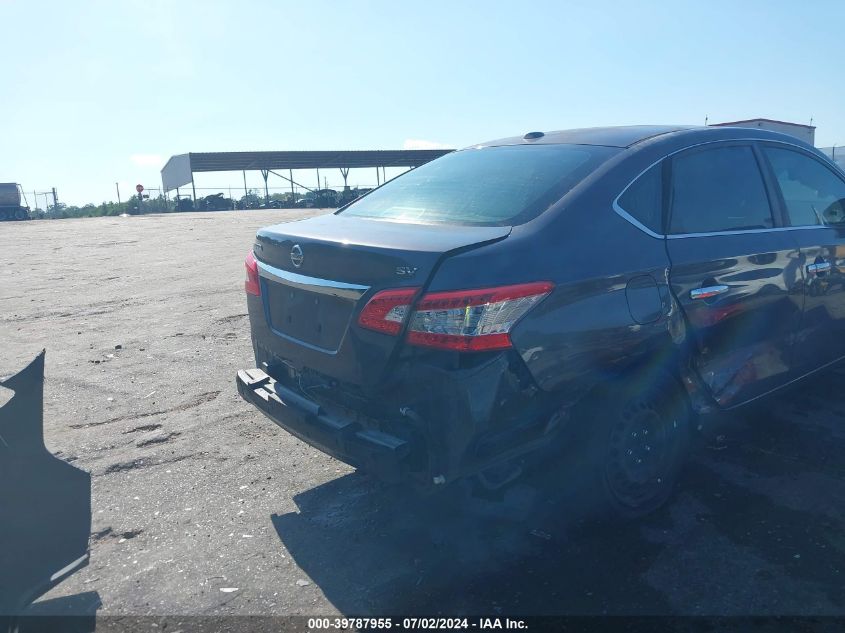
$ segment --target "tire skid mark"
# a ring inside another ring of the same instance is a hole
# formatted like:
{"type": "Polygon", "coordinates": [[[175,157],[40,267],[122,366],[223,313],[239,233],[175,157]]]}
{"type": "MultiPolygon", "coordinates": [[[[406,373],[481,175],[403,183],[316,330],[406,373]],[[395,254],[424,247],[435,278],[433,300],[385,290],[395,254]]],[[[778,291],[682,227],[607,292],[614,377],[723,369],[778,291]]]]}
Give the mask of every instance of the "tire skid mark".
{"type": "Polygon", "coordinates": [[[216,399],[223,391],[216,390],[200,394],[188,402],[183,403],[170,408],[154,411],[124,415],[102,421],[70,425],[70,428],[77,429],[82,429],[124,421],[140,419],[170,413],[183,411],[191,409],[216,399]]]}

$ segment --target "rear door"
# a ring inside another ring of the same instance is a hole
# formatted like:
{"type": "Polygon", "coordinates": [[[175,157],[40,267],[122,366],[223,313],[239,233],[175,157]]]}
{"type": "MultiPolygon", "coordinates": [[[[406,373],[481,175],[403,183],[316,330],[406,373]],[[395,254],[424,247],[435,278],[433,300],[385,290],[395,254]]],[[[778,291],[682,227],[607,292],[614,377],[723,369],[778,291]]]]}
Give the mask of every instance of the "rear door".
{"type": "Polygon", "coordinates": [[[788,382],[792,376],[791,348],[802,310],[800,255],[790,233],[779,229],[781,222],[770,199],[758,151],[748,143],[716,143],[687,150],[669,158],[667,199],[668,225],[667,251],[672,264],[670,278],[673,290],[689,323],[694,367],[718,404],[727,407],[744,402],[788,382]]]}
{"type": "Polygon", "coordinates": [[[761,146],[768,163],[789,222],[796,230],[792,231],[801,253],[800,266],[803,279],[804,310],[798,334],[795,355],[796,369],[803,374],[845,356],[845,181],[837,170],[809,152],[790,145],[768,143],[761,146]]]}

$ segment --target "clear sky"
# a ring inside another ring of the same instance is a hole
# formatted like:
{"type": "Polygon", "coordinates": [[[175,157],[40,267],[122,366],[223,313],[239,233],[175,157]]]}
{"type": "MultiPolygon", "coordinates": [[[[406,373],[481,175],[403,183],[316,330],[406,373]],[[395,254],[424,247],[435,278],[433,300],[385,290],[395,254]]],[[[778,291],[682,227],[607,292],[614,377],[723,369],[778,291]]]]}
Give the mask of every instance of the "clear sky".
{"type": "MultiPolygon", "coordinates": [[[[845,144],[845,0],[784,1],[518,1],[336,1],[41,0],[0,0],[2,67],[0,75],[0,181],[19,181],[27,191],[57,187],[60,201],[77,204],[115,199],[115,182],[120,182],[124,200],[136,183],[160,187],[160,169],[170,155],[192,151],[346,149],[386,149],[433,146],[457,147],[532,130],[643,123],[697,124],[762,116],[817,125],[817,145],[845,144]]],[[[211,174],[197,179],[200,186],[243,186],[241,175],[211,174]]],[[[367,184],[375,174],[353,175],[349,184],[367,184]]],[[[330,170],[329,186],[341,184],[337,170],[330,170]]],[[[261,176],[252,175],[249,186],[257,186],[261,176]]]]}

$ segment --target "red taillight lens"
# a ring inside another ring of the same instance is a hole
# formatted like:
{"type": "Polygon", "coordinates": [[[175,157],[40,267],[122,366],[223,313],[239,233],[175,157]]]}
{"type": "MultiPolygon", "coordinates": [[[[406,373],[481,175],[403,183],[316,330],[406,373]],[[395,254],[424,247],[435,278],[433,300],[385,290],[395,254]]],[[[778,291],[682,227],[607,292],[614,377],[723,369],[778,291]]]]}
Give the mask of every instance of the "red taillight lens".
{"type": "Polygon", "coordinates": [[[246,279],[244,285],[246,293],[251,295],[260,296],[261,292],[260,287],[257,262],[252,251],[250,251],[247,256],[245,261],[246,275],[246,279]]]}
{"type": "Polygon", "coordinates": [[[381,291],[372,297],[361,312],[358,318],[358,324],[362,327],[387,334],[398,335],[410,310],[411,306],[419,288],[402,288],[381,291]]]}
{"type": "Polygon", "coordinates": [[[530,283],[474,290],[427,293],[415,304],[408,330],[408,342],[415,345],[462,351],[485,351],[511,347],[509,332],[519,319],[551,292],[554,286],[548,282],[530,283]]]}

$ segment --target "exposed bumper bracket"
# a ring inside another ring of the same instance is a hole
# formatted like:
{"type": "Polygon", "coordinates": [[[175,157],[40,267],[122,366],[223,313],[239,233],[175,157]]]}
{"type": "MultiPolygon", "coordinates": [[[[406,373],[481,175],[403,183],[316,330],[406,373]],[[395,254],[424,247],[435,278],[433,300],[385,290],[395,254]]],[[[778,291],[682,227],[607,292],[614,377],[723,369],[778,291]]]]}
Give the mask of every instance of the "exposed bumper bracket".
{"type": "Polygon", "coordinates": [[[364,469],[389,482],[400,482],[405,475],[407,458],[412,449],[408,441],[374,429],[367,429],[351,420],[331,415],[316,403],[280,384],[262,370],[253,368],[238,371],[236,382],[239,394],[246,400],[258,408],[275,423],[300,439],[326,453],[346,463],[364,469]]]}

